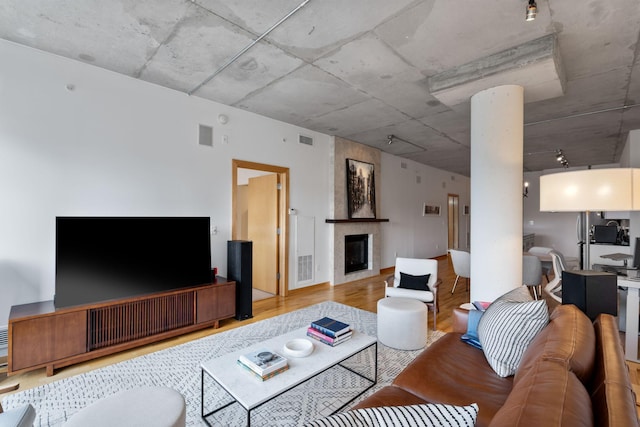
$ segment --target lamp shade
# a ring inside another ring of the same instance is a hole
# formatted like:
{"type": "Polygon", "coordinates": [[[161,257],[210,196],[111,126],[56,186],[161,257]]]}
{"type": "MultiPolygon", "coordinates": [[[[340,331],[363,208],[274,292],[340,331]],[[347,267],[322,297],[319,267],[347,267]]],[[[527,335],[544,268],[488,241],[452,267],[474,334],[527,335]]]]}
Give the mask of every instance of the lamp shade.
{"type": "Polygon", "coordinates": [[[540,177],[540,211],[562,211],[569,212],[592,211],[623,211],[640,210],[640,169],[628,168],[614,168],[610,169],[593,169],[544,175],[540,177]]]}

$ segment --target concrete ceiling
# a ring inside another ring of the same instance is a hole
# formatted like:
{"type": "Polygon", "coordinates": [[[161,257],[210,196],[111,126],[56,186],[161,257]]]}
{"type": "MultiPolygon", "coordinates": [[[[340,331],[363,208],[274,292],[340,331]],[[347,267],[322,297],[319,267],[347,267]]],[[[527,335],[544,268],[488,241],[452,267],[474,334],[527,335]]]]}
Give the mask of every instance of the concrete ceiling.
{"type": "MultiPolygon", "coordinates": [[[[526,0],[393,0],[311,0],[212,79],[206,81],[222,66],[304,0],[154,0],[82,0],[3,0],[0,6],[0,37],[5,39],[320,132],[347,138],[427,165],[470,176],[470,101],[442,101],[430,91],[430,81],[487,64],[544,36],[555,35],[563,92],[559,97],[525,103],[525,172],[558,167],[554,152],[561,148],[572,167],[618,162],[628,131],[640,127],[640,86],[640,2],[636,0],[539,0],[537,20],[524,22],[526,0]],[[399,138],[387,145],[389,133],[399,138]]],[[[513,75],[491,75],[490,84],[514,84],[513,75]]],[[[528,71],[531,78],[549,68],[548,63],[528,71]]],[[[514,60],[511,72],[527,67],[514,60]]],[[[474,90],[482,90],[481,83],[475,82],[474,90]]],[[[532,93],[525,83],[525,98],[532,93]]]]}

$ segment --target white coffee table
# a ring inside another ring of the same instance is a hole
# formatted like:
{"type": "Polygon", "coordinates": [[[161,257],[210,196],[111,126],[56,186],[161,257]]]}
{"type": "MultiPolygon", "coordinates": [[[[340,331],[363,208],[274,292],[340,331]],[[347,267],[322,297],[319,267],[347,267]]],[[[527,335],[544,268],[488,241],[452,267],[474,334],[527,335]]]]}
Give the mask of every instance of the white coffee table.
{"type": "Polygon", "coordinates": [[[375,360],[372,379],[348,367],[340,365],[372,383],[334,412],[337,412],[363,393],[375,385],[377,381],[377,339],[354,330],[352,338],[334,347],[329,346],[313,339],[314,349],[312,354],[303,358],[297,358],[286,356],[282,350],[285,343],[292,339],[306,337],[307,326],[253,345],[237,351],[229,353],[201,364],[201,415],[206,424],[211,426],[207,417],[237,402],[247,413],[247,426],[250,426],[251,411],[291,389],[341,363],[355,355],[374,346],[375,360]],[[288,358],[289,369],[265,381],[261,381],[236,363],[240,355],[263,348],[276,352],[288,358]],[[221,386],[231,397],[232,401],[209,412],[205,412],[205,375],[211,378],[221,386]]]}

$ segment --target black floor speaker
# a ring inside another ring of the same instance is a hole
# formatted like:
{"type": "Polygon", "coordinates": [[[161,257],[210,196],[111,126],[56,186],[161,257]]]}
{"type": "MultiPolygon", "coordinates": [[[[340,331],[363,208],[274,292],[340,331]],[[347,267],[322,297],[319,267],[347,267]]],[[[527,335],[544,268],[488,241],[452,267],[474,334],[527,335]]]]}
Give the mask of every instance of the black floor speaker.
{"type": "Polygon", "coordinates": [[[252,318],[252,241],[232,240],[228,242],[227,267],[227,279],[236,282],[236,319],[241,320],[252,318]]]}
{"type": "Polygon", "coordinates": [[[581,310],[593,321],[599,313],[607,313],[617,317],[617,306],[618,302],[617,291],[617,274],[588,270],[580,270],[578,271],[564,271],[562,274],[562,304],[574,304],[581,310]]]}

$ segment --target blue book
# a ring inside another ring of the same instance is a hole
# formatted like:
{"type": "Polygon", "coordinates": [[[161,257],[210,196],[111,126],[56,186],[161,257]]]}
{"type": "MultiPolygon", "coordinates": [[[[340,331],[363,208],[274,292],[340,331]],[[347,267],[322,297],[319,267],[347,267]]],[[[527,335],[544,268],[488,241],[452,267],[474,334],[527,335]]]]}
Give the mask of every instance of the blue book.
{"type": "Polygon", "coordinates": [[[350,331],[350,326],[347,324],[334,319],[327,317],[318,320],[311,323],[311,327],[322,332],[324,334],[334,338],[339,336],[350,331]]]}

